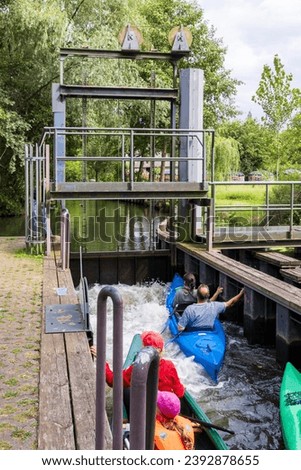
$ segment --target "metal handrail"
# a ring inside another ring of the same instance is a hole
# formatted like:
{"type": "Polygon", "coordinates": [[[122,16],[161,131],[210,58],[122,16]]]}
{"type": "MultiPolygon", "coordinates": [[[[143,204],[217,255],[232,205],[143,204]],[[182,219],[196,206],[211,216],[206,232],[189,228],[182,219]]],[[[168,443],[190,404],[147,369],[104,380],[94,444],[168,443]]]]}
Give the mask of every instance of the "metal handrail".
{"type": "Polygon", "coordinates": [[[153,450],[154,444],[155,421],[158,383],[159,357],[157,350],[152,347],[144,347],[138,354],[134,362],[131,381],[130,402],[131,403],[130,410],[130,446],[131,450],[153,450]]]}
{"type": "Polygon", "coordinates": [[[291,235],[295,226],[293,222],[294,211],[301,209],[301,202],[294,202],[296,186],[300,185],[301,190],[301,181],[228,181],[226,182],[214,181],[208,183],[211,187],[211,193],[213,204],[212,203],[213,209],[211,216],[211,229],[210,236],[213,240],[216,227],[220,229],[229,225],[227,224],[220,225],[218,222],[218,213],[224,211],[241,212],[255,210],[266,213],[266,226],[270,226],[269,219],[269,214],[274,211],[284,212],[285,211],[289,211],[289,224],[288,222],[290,236],[291,235]],[[216,186],[230,186],[234,187],[239,186],[265,186],[265,203],[253,205],[247,204],[239,204],[236,200],[236,203],[232,205],[217,204],[216,199],[216,186]],[[289,201],[282,203],[270,203],[270,186],[290,186],[289,197],[289,201]]]}
{"type": "Polygon", "coordinates": [[[44,149],[29,144],[25,146],[25,229],[25,236],[26,244],[32,248],[34,245],[44,245],[45,243],[47,229],[46,224],[45,199],[45,162],[44,149]]]}
{"type": "Polygon", "coordinates": [[[147,128],[104,128],[72,127],[45,127],[43,134],[39,142],[40,147],[44,143],[47,137],[53,136],[54,140],[54,163],[53,167],[55,171],[58,162],[77,161],[105,161],[129,163],[129,182],[133,186],[135,175],[135,163],[148,162],[158,163],[163,162],[170,162],[170,181],[173,180],[171,173],[172,162],[177,162],[178,165],[185,162],[199,162],[202,167],[203,178],[205,181],[206,154],[205,143],[207,134],[214,136],[214,131],[211,129],[177,129],[147,128]],[[82,137],[89,135],[96,135],[100,137],[117,138],[121,139],[121,155],[112,156],[104,155],[84,156],[56,155],[56,143],[58,139],[67,137],[69,135],[78,135],[82,137]],[[166,156],[162,157],[154,155],[148,155],[144,156],[138,155],[135,149],[135,137],[153,138],[157,137],[159,138],[166,137],[171,139],[171,144],[177,139],[187,139],[186,155],[166,156]],[[193,156],[190,152],[188,142],[192,143],[196,141],[201,150],[198,156],[193,156]],[[126,154],[125,143],[126,138],[128,147],[126,154]]]}
{"type": "Polygon", "coordinates": [[[97,356],[96,379],[96,431],[95,450],[105,450],[106,410],[106,396],[105,392],[106,386],[106,377],[105,373],[106,363],[106,333],[107,311],[107,298],[110,297],[113,303],[113,365],[114,375],[113,398],[113,416],[112,423],[113,445],[113,450],[121,450],[123,447],[122,437],[123,407],[123,381],[122,374],[123,352],[123,301],[120,293],[117,288],[110,286],[106,286],[98,293],[97,306],[97,356]]]}

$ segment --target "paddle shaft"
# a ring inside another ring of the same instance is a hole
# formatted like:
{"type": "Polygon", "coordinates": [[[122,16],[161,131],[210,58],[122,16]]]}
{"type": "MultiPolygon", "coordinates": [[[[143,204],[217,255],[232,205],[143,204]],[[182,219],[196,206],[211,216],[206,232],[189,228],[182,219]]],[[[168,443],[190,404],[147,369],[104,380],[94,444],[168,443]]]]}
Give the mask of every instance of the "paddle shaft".
{"type": "Polygon", "coordinates": [[[226,428],[216,425],[212,424],[212,423],[197,419],[198,418],[193,418],[189,416],[183,415],[181,414],[183,417],[200,424],[205,427],[215,429],[229,433],[233,435],[235,434],[235,432],[226,428]]]}
{"type": "Polygon", "coordinates": [[[176,334],[173,338],[169,339],[165,344],[165,347],[169,344],[171,343],[179,337],[182,332],[181,330],[180,332],[176,334]]]}

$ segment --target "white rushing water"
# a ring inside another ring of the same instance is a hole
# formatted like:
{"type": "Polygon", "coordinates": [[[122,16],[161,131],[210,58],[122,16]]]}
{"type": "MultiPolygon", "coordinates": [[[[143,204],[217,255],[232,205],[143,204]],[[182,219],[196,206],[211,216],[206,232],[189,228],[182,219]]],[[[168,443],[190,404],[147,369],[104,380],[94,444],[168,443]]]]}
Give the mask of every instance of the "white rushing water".
{"type": "MultiPolygon", "coordinates": [[[[220,433],[231,449],[283,449],[279,420],[278,401],[281,376],[281,370],[275,360],[275,351],[255,346],[249,346],[243,336],[243,330],[241,326],[225,322],[223,323],[227,339],[227,346],[225,362],[219,375],[219,380],[217,385],[213,383],[204,370],[202,366],[194,362],[193,357],[188,358],[180,350],[175,342],[169,343],[164,350],[164,357],[173,361],[176,367],[181,381],[202,407],[213,423],[235,431],[235,436],[224,433],[220,433]]],[[[134,334],[147,330],[162,331],[168,318],[168,314],[165,304],[167,286],[155,282],[151,284],[130,286],[120,284],[116,286],[123,299],[124,360],[126,356],[134,334]]],[[[89,288],[89,298],[91,326],[94,333],[94,342],[96,338],[96,315],[98,294],[103,286],[96,284],[89,288]]],[[[108,297],[107,304],[107,360],[112,365],[112,343],[113,309],[112,301],[108,297]]],[[[165,342],[172,337],[167,327],[162,334],[165,342]]]]}
{"type": "MultiPolygon", "coordinates": [[[[135,333],[140,333],[146,330],[153,330],[161,333],[165,325],[168,318],[168,312],[165,306],[166,286],[156,283],[140,286],[139,285],[131,286],[119,284],[117,287],[123,299],[124,307],[123,313],[124,341],[124,359],[125,359],[133,337],[135,333]]],[[[193,395],[199,396],[201,390],[211,386],[216,387],[207,376],[202,366],[193,361],[193,357],[187,358],[180,350],[176,343],[172,342],[167,345],[163,354],[165,358],[173,361],[177,369],[180,378],[183,383],[193,395]]],[[[113,317],[113,307],[111,299],[107,299],[107,359],[112,364],[112,339],[113,317]]],[[[96,340],[96,320],[97,298],[102,286],[97,284],[89,290],[89,301],[91,313],[91,325],[96,340]]],[[[162,333],[163,337],[166,343],[171,337],[168,327],[162,333]]],[[[223,386],[220,383],[218,387],[223,386]]]]}

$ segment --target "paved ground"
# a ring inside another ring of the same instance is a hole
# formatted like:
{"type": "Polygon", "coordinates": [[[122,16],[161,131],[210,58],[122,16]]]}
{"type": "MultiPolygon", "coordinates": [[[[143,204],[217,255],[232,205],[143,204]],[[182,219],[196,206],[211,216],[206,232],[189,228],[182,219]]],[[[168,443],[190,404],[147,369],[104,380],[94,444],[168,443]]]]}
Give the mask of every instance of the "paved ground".
{"type": "Polygon", "coordinates": [[[40,346],[42,306],[43,261],[41,256],[31,256],[26,254],[24,238],[0,238],[0,381],[0,449],[24,450],[37,448],[38,404],[40,353],[40,346]]]}

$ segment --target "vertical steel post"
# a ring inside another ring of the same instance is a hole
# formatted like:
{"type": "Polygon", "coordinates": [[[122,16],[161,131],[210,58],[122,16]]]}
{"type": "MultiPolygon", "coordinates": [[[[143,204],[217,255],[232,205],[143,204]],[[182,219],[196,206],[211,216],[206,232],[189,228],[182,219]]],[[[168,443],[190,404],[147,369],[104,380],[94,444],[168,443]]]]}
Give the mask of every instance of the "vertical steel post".
{"type": "Polygon", "coordinates": [[[34,186],[33,167],[33,149],[32,145],[30,145],[29,166],[29,220],[30,242],[30,246],[32,247],[34,228],[34,214],[33,214],[35,209],[33,201],[34,197],[33,184],[34,186]]]}
{"type": "Polygon", "coordinates": [[[69,268],[70,248],[70,216],[69,211],[65,208],[63,208],[61,214],[61,251],[62,269],[64,270],[69,268]]]}
{"type": "Polygon", "coordinates": [[[265,217],[266,221],[265,226],[269,226],[269,185],[268,182],[265,186],[265,189],[266,195],[265,195],[266,211],[265,217]]]}
{"type": "Polygon", "coordinates": [[[46,145],[45,148],[45,193],[46,215],[46,235],[47,239],[46,244],[46,251],[48,257],[51,253],[51,232],[50,209],[49,192],[50,188],[50,149],[49,145],[46,145]]]}
{"type": "Polygon", "coordinates": [[[125,148],[124,133],[122,133],[121,139],[122,139],[121,143],[121,147],[122,167],[122,182],[126,181],[125,180],[126,168],[126,163],[124,159],[125,157],[125,148]]]}
{"type": "Polygon", "coordinates": [[[105,378],[106,356],[106,302],[108,297],[111,297],[113,304],[113,366],[114,374],[113,397],[113,418],[112,422],[113,434],[113,450],[121,450],[123,446],[122,437],[123,407],[123,379],[122,374],[123,352],[123,301],[120,293],[114,286],[106,286],[98,293],[97,308],[97,350],[96,391],[96,439],[95,446],[96,450],[103,450],[105,447],[105,408],[106,402],[105,391],[106,383],[105,378]]]}
{"type": "MultiPolygon", "coordinates": [[[[65,182],[65,161],[62,160],[58,161],[56,157],[64,157],[66,154],[66,141],[64,132],[61,130],[57,130],[60,129],[65,128],[66,116],[66,104],[65,99],[61,99],[60,90],[60,84],[56,83],[52,83],[52,108],[54,119],[54,125],[55,129],[54,136],[54,158],[53,162],[54,166],[54,179],[55,183],[60,183],[65,182]]],[[[60,200],[62,209],[65,205],[65,201],[60,200]]],[[[60,77],[61,82],[63,82],[63,76],[60,77]]],[[[61,73],[63,70],[61,68],[61,73]]]]}
{"type": "Polygon", "coordinates": [[[214,200],[210,199],[210,203],[207,207],[207,212],[206,231],[206,245],[207,251],[212,251],[213,245],[213,220],[214,216],[213,211],[213,201],[214,200]]]}
{"type": "Polygon", "coordinates": [[[131,382],[130,401],[131,405],[130,410],[130,424],[131,428],[130,435],[130,450],[142,450],[144,449],[152,450],[154,445],[155,420],[158,384],[159,356],[157,350],[152,347],[144,347],[138,354],[133,366],[131,382]]]}
{"type": "Polygon", "coordinates": [[[131,191],[133,189],[134,177],[135,172],[134,163],[134,132],[132,129],[130,132],[130,172],[130,187],[131,191]]]}
{"type": "Polygon", "coordinates": [[[28,243],[29,239],[29,145],[26,145],[25,148],[25,236],[26,244],[28,243]]]}
{"type": "Polygon", "coordinates": [[[290,195],[290,226],[289,235],[290,239],[293,239],[293,233],[294,223],[293,219],[294,215],[294,183],[291,183],[290,186],[291,186],[290,195]]]}
{"type": "Polygon", "coordinates": [[[35,192],[36,214],[36,241],[39,242],[41,241],[41,199],[39,175],[39,166],[38,147],[36,143],[35,147],[34,168],[34,177],[35,181],[34,184],[35,192]]]}

